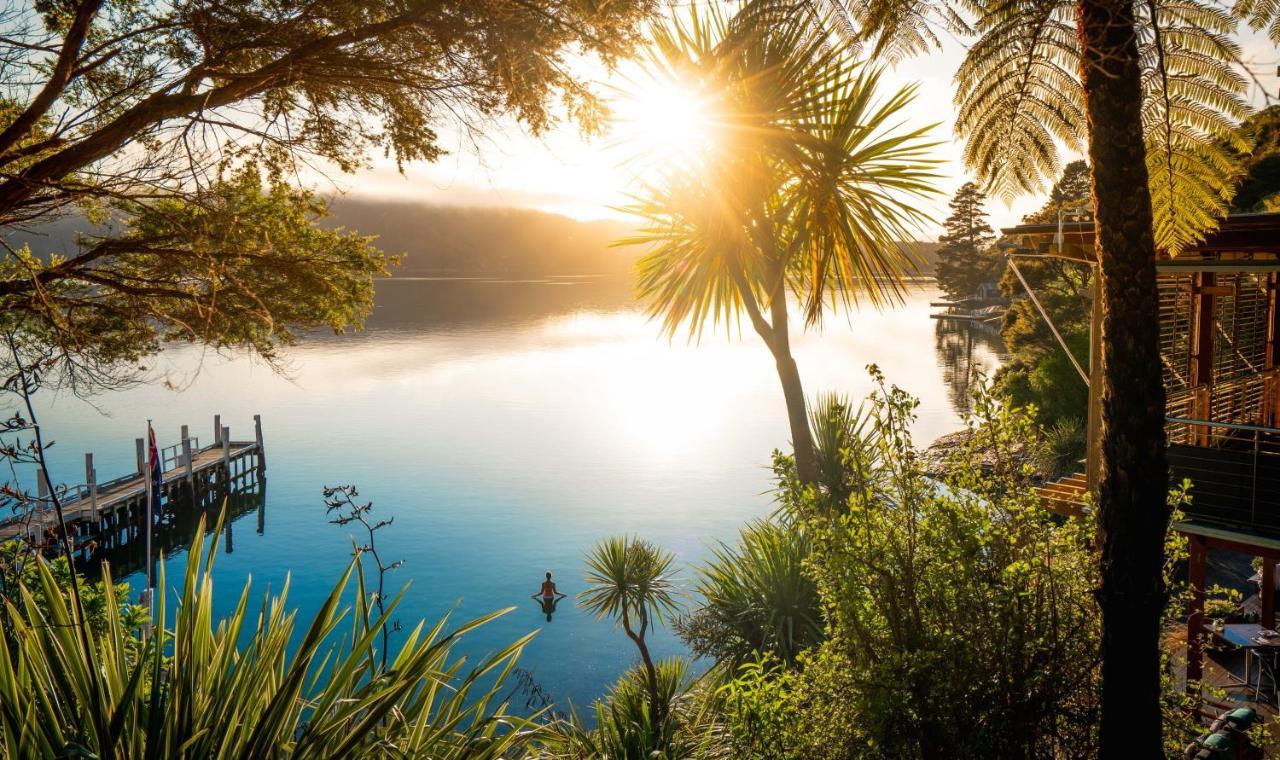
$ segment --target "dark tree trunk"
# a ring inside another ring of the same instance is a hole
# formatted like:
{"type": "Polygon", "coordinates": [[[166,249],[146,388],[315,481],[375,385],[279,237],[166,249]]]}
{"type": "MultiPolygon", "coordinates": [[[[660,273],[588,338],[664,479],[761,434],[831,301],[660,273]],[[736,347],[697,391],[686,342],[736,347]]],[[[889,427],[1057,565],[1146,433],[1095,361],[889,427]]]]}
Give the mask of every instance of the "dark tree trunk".
{"type": "Polygon", "coordinates": [[[1101,758],[1163,757],[1159,659],[1159,621],[1166,598],[1162,579],[1163,545],[1169,519],[1164,424],[1165,404],[1158,345],[1158,309],[1151,207],[1141,120],[1140,72],[1132,0],[1079,0],[1076,16],[1082,49],[1082,73],[1090,137],[1089,151],[1096,222],[1096,249],[1101,269],[1102,324],[1101,455],[1098,492],[1101,539],[1101,585],[1097,593],[1102,615],[1102,715],[1100,733],[1101,758]]]}
{"type": "Polygon", "coordinates": [[[646,683],[650,704],[650,710],[655,728],[661,725],[665,718],[665,707],[659,696],[656,669],[646,644],[643,638],[636,638],[635,642],[640,652],[646,673],[646,683]]]}
{"type": "Polygon", "coordinates": [[[665,718],[665,707],[659,697],[656,668],[646,643],[645,634],[648,628],[647,615],[642,613],[642,622],[639,635],[632,631],[628,614],[624,610],[623,625],[625,633],[636,645],[639,651],[645,671],[645,678],[651,717],[654,730],[658,732],[665,718]]]}

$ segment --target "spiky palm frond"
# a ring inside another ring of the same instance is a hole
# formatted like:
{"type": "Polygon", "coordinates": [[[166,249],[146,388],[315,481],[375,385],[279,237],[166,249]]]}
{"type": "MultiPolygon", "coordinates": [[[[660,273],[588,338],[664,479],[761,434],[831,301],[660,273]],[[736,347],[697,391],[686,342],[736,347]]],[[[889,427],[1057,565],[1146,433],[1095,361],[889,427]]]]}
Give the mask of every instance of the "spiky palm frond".
{"type": "Polygon", "coordinates": [[[1202,238],[1229,209],[1240,170],[1235,154],[1251,149],[1237,125],[1249,112],[1242,96],[1248,84],[1231,64],[1240,59],[1240,48],[1229,36],[1237,24],[1227,11],[1196,0],[1144,0],[1137,4],[1144,92],[1143,123],[1154,218],[1154,234],[1158,247],[1175,254],[1202,238]]]}
{"type": "Polygon", "coordinates": [[[913,251],[901,249],[930,218],[918,202],[935,194],[934,182],[939,178],[931,152],[937,143],[927,140],[933,124],[910,131],[896,129],[902,112],[915,97],[916,87],[908,86],[879,101],[881,71],[863,68],[846,80],[842,89],[831,94],[829,104],[818,112],[809,128],[812,139],[804,155],[803,169],[781,188],[781,202],[791,215],[786,224],[788,257],[794,264],[793,290],[800,296],[808,324],[819,323],[825,306],[854,305],[862,294],[875,305],[902,299],[906,279],[920,271],[913,251]]]}
{"type": "Polygon", "coordinates": [[[599,619],[610,618],[625,625],[650,620],[660,620],[677,609],[673,574],[674,554],[642,539],[626,536],[614,536],[600,541],[587,556],[586,588],[578,594],[578,603],[599,619]]]}
{"type": "Polygon", "coordinates": [[[701,93],[713,109],[711,151],[693,166],[675,168],[638,190],[625,210],[644,221],[639,233],[620,243],[646,245],[651,249],[638,263],[638,293],[651,317],[660,319],[668,336],[687,328],[691,339],[699,338],[706,324],[735,323],[742,309],[758,315],[785,294],[784,281],[800,296],[810,324],[819,320],[825,305],[864,296],[876,306],[900,297],[900,283],[914,263],[899,245],[926,222],[920,201],[935,194],[933,167],[924,130],[903,131],[896,127],[914,92],[910,87],[883,99],[879,98],[880,72],[861,66],[815,33],[804,15],[764,23],[764,16],[725,16],[709,11],[674,20],[655,32],[655,59],[650,68],[701,93]]]}
{"type": "Polygon", "coordinates": [[[702,613],[714,617],[720,630],[731,633],[736,642],[720,642],[726,649],[736,643],[737,657],[747,657],[752,652],[770,652],[786,663],[792,663],[801,651],[824,640],[824,625],[817,588],[804,567],[811,550],[811,543],[800,529],[787,527],[771,521],[754,521],[741,530],[737,545],[722,542],[713,549],[713,557],[699,568],[696,589],[703,597],[702,613]]]}

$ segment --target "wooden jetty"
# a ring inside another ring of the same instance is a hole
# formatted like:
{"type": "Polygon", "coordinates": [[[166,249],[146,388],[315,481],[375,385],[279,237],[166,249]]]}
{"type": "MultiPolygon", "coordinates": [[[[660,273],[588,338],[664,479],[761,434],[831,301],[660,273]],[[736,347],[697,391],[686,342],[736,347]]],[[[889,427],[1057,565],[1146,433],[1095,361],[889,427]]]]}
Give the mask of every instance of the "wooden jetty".
{"type": "MultiPolygon", "coordinates": [[[[220,416],[215,416],[213,442],[203,447],[183,424],[179,443],[160,449],[161,469],[160,504],[152,504],[152,519],[157,524],[167,524],[178,510],[193,511],[206,508],[260,483],[265,476],[265,457],[260,415],[254,415],[254,439],[233,441],[229,427],[222,425],[220,416]]],[[[145,520],[147,506],[146,441],[140,437],[135,440],[137,471],[106,482],[98,483],[92,453],[86,453],[86,483],[58,489],[65,522],[77,544],[92,541],[106,548],[120,545],[139,534],[145,520]]],[[[25,538],[37,546],[47,543],[46,537],[57,533],[58,519],[49,496],[49,485],[39,478],[35,512],[0,520],[0,541],[25,538]]]]}

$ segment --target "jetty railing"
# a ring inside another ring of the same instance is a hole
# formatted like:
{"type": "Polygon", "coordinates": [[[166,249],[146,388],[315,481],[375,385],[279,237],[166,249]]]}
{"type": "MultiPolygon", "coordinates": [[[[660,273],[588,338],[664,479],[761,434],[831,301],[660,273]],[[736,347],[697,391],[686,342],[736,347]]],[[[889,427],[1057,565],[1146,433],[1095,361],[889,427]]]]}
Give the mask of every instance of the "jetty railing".
{"type": "MultiPolygon", "coordinates": [[[[221,424],[221,416],[214,416],[214,443],[202,446],[199,439],[189,434],[189,427],[183,424],[179,443],[158,448],[161,468],[159,504],[152,504],[151,515],[156,524],[167,521],[177,512],[205,508],[262,481],[265,476],[265,455],[260,415],[254,415],[254,437],[249,440],[232,440],[229,427],[221,424]]],[[[145,440],[135,439],[136,471],[99,483],[92,452],[85,454],[85,482],[55,486],[68,530],[76,538],[115,545],[139,534],[145,522],[148,487],[145,440]]],[[[38,477],[36,498],[17,514],[0,517],[0,540],[23,538],[38,544],[47,543],[58,526],[49,484],[38,477]]]]}

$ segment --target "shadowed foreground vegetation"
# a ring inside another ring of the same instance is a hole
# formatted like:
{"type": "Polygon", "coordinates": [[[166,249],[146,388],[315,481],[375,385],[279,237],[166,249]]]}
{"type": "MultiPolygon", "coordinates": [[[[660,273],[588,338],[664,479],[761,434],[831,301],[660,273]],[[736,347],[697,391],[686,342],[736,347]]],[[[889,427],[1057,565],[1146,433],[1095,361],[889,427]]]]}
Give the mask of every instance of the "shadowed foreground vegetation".
{"type": "MultiPolygon", "coordinates": [[[[393,613],[397,598],[381,613],[372,604],[359,555],[350,563],[307,628],[295,629],[296,612],[287,603],[288,588],[253,603],[246,583],[232,614],[215,619],[212,574],[219,530],[207,542],[202,523],[194,538],[174,599],[158,593],[149,637],[123,609],[120,590],[108,576],[102,583],[100,621],[82,637],[79,622],[88,612],[75,604],[47,562],[32,559],[33,569],[5,606],[5,645],[0,647],[0,756],[13,759],[39,757],[207,758],[357,758],[378,757],[505,758],[540,729],[528,718],[512,715],[500,697],[505,680],[528,636],[470,667],[452,652],[460,637],[504,612],[497,612],[450,629],[446,618],[431,626],[421,622],[404,637],[385,668],[378,646],[385,618],[393,613]],[[354,599],[353,609],[342,609],[346,598],[354,599]]],[[[158,588],[169,589],[162,570],[158,588]]]]}

